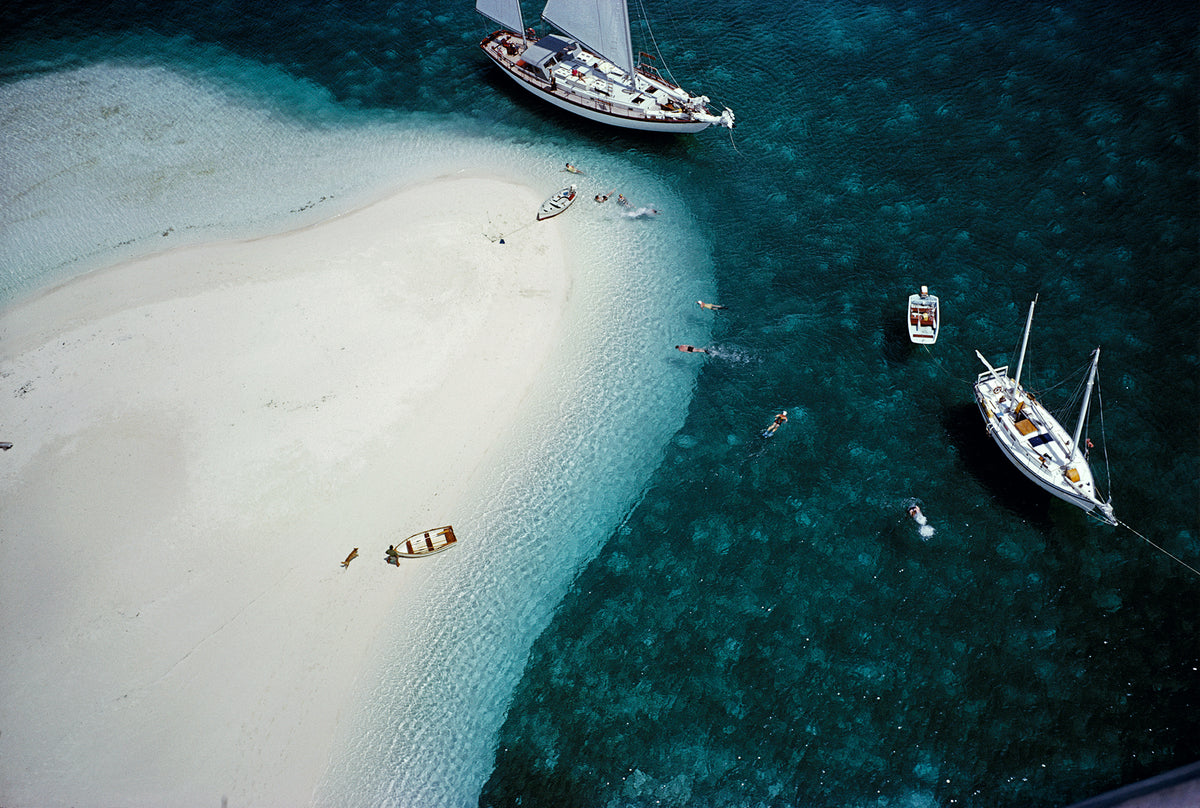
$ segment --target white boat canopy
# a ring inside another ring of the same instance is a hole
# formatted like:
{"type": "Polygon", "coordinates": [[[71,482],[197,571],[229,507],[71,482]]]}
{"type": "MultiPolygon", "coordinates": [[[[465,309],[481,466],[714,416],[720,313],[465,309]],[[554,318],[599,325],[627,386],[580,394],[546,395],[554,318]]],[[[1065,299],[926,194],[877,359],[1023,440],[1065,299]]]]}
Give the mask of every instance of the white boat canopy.
{"type": "Polygon", "coordinates": [[[629,75],[632,82],[635,72],[635,65],[630,32],[626,0],[548,0],[542,14],[542,18],[556,28],[577,40],[589,50],[606,58],[629,75]]]}
{"type": "Polygon", "coordinates": [[[478,12],[491,19],[512,32],[522,34],[524,30],[523,17],[518,0],[477,0],[476,8],[478,12]]]}

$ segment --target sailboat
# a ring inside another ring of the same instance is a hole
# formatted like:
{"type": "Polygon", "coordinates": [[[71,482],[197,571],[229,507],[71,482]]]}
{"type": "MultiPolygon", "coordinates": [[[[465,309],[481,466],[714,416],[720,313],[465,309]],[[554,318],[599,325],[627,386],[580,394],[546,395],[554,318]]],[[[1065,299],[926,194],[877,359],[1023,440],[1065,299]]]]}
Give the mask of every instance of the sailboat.
{"type": "Polygon", "coordinates": [[[974,388],[975,396],[989,433],[1005,455],[1024,475],[1049,493],[1096,516],[1108,524],[1117,525],[1110,499],[1104,502],[1097,494],[1094,478],[1085,451],[1081,451],[1079,443],[1086,420],[1098,366],[1100,352],[1098,346],[1093,352],[1078,421],[1073,434],[1069,434],[1035,397],[1021,387],[1020,380],[1036,301],[1030,303],[1015,377],[1008,377],[1008,366],[994,368],[977,349],[976,354],[987,369],[978,375],[974,388]]]}
{"type": "Polygon", "coordinates": [[[642,131],[692,133],[714,124],[734,128],[734,113],[727,108],[718,115],[709,111],[707,96],[694,96],[665,78],[651,65],[634,60],[626,0],[547,0],[541,18],[565,35],[552,34],[537,38],[532,29],[525,29],[519,0],[477,0],[476,11],[504,27],[483,38],[481,47],[490,59],[527,91],[560,108],[594,121],[642,131]]]}

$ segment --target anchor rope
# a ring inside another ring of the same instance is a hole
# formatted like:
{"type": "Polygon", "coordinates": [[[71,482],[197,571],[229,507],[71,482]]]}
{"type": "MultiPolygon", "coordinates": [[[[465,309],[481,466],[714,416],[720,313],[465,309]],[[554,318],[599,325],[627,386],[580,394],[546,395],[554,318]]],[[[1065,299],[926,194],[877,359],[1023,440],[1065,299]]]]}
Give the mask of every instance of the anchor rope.
{"type": "Polygon", "coordinates": [[[1200,579],[1200,571],[1185,562],[1157,544],[1139,532],[1123,521],[1117,520],[1117,523],[1131,532],[1175,561],[1189,570],[1200,579]]]}
{"type": "MultiPolygon", "coordinates": [[[[494,237],[485,232],[482,234],[494,243],[505,237],[522,230],[534,224],[534,222],[529,222],[506,233],[501,233],[495,236],[494,237]]],[[[489,227],[491,227],[492,223],[489,217],[489,227]]]]}

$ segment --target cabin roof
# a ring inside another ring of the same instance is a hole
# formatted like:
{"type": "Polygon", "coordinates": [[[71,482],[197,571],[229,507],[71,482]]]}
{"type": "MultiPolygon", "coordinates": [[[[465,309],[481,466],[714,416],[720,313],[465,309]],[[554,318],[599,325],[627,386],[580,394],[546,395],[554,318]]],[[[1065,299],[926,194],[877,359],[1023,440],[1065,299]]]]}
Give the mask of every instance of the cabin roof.
{"type": "Polygon", "coordinates": [[[556,35],[548,35],[529,45],[521,57],[526,63],[542,68],[546,61],[564,51],[574,51],[578,46],[576,42],[556,35]]]}

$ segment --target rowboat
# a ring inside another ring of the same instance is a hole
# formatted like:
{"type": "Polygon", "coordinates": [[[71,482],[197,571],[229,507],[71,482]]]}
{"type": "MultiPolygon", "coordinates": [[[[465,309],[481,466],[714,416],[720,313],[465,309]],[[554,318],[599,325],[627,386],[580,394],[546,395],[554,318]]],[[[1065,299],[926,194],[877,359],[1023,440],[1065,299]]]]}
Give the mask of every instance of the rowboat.
{"type": "Polygon", "coordinates": [[[542,204],[537,215],[537,220],[539,221],[559,215],[570,206],[576,197],[576,186],[572,184],[553,195],[542,204]]]}
{"type": "Polygon", "coordinates": [[[940,309],[938,297],[934,295],[929,294],[926,286],[921,286],[919,294],[910,295],[908,301],[908,332],[912,343],[932,345],[937,341],[940,319],[940,309]]]}
{"type": "Polygon", "coordinates": [[[399,556],[409,558],[418,558],[428,556],[443,551],[455,545],[457,540],[451,525],[437,528],[414,534],[396,547],[399,556]]]}

